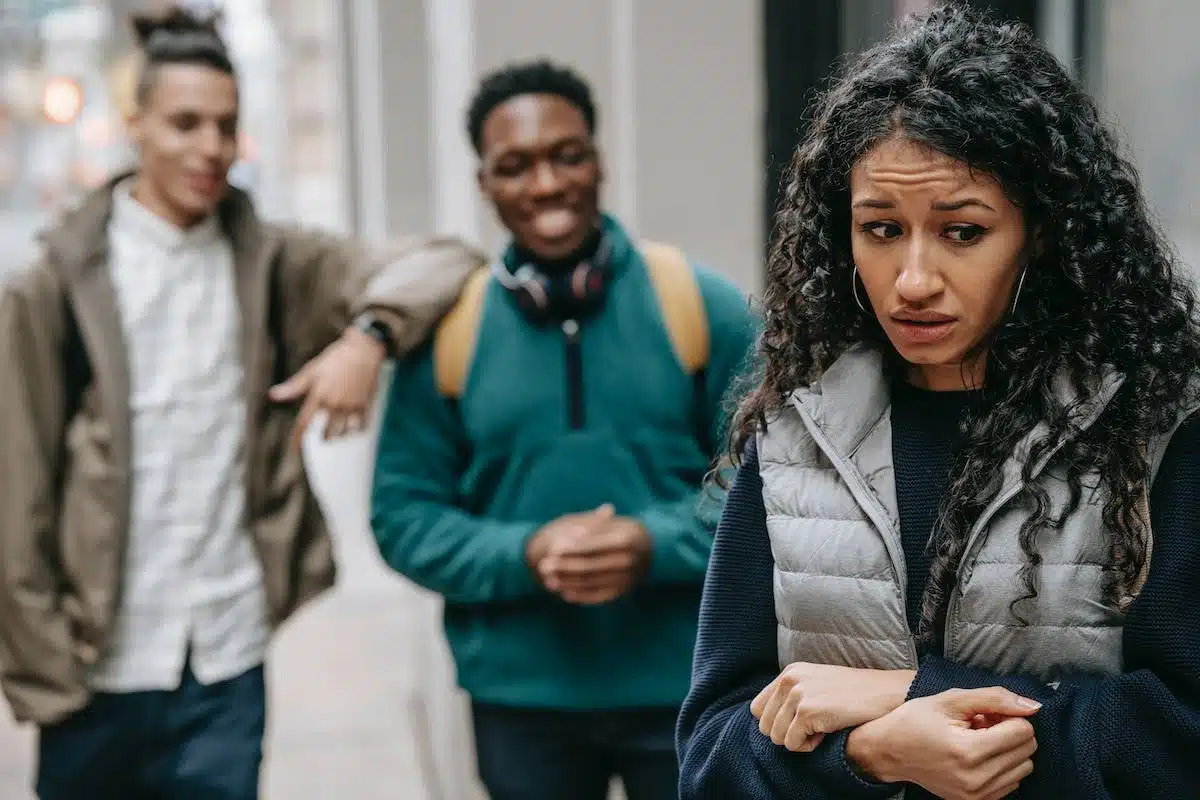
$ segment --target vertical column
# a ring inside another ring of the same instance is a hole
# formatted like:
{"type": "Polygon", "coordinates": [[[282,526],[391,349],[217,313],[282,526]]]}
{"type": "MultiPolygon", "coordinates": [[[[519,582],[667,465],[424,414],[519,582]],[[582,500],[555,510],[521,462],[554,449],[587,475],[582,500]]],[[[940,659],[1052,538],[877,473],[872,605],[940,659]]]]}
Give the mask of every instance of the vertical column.
{"type": "Polygon", "coordinates": [[[616,185],[615,212],[625,225],[634,230],[638,229],[637,210],[637,66],[635,42],[636,29],[635,0],[613,0],[611,35],[612,55],[612,93],[611,116],[613,120],[613,156],[609,163],[616,185]]]}
{"type": "Polygon", "coordinates": [[[377,243],[385,239],[388,233],[388,195],[384,165],[386,160],[385,137],[382,115],[382,88],[383,66],[380,50],[380,30],[377,0],[352,0],[349,33],[353,47],[351,80],[353,87],[355,124],[354,129],[355,174],[357,190],[358,234],[368,242],[377,243]]]}
{"type": "Polygon", "coordinates": [[[926,11],[932,8],[936,0],[894,0],[895,17],[901,18],[908,14],[922,12],[926,11]]]}
{"type": "Polygon", "coordinates": [[[342,208],[341,217],[343,232],[355,234],[359,233],[360,199],[357,192],[358,180],[356,157],[357,149],[354,139],[357,133],[351,112],[355,98],[352,82],[352,61],[350,54],[354,43],[350,40],[351,16],[347,7],[337,0],[326,0],[330,5],[330,29],[329,51],[335,90],[330,98],[333,130],[336,138],[336,152],[334,158],[337,185],[340,195],[342,208]]]}
{"type": "Polygon", "coordinates": [[[337,5],[344,10],[345,28],[343,42],[350,98],[344,117],[350,140],[351,181],[358,232],[367,242],[377,242],[403,233],[424,232],[431,228],[430,199],[436,182],[429,177],[432,169],[429,147],[431,68],[425,23],[426,3],[422,0],[348,0],[337,5]]]}
{"type": "Polygon", "coordinates": [[[1080,22],[1077,0],[1041,0],[1037,12],[1037,26],[1047,47],[1059,60],[1071,75],[1077,76],[1081,73],[1079,60],[1080,54],[1077,50],[1078,38],[1078,29],[1080,22]]]}
{"type": "MultiPolygon", "coordinates": [[[[766,83],[765,146],[766,150],[765,219],[764,232],[769,236],[772,231],[775,214],[784,196],[783,181],[797,145],[807,131],[810,121],[809,102],[817,90],[824,86],[831,69],[841,54],[842,4],[839,0],[810,0],[803,4],[780,0],[762,0],[766,83]]],[[[907,13],[922,0],[899,0],[894,7],[897,13],[907,13]]]]}
{"type": "Polygon", "coordinates": [[[431,50],[431,134],[433,173],[433,223],[437,232],[459,235],[471,242],[479,240],[479,223],[475,187],[475,159],[463,130],[463,116],[474,82],[474,0],[429,0],[426,5],[427,34],[431,50]]]}
{"type": "MultiPolygon", "coordinates": [[[[428,86],[430,182],[433,227],[437,233],[457,235],[473,243],[481,238],[474,173],[476,160],[463,128],[464,112],[475,81],[475,5],[473,0],[425,0],[425,34],[428,45],[428,86]]],[[[432,796],[438,800],[478,797],[478,790],[473,785],[474,751],[466,699],[454,682],[454,665],[443,635],[442,620],[443,599],[430,593],[422,593],[426,608],[422,610],[423,622],[419,653],[422,690],[416,705],[416,715],[426,729],[419,753],[432,796]]]]}

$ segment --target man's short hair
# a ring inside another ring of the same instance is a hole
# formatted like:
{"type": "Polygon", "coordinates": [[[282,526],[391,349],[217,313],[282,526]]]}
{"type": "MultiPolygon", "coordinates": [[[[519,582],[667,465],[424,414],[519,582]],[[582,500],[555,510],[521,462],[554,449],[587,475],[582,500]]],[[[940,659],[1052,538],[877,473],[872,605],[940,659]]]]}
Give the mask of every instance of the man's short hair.
{"type": "Polygon", "coordinates": [[[542,59],[536,61],[511,64],[489,74],[483,78],[469,106],[467,114],[467,131],[477,154],[482,154],[482,132],[486,119],[497,106],[516,96],[531,94],[548,94],[561,97],[576,107],[584,117],[589,133],[595,134],[597,115],[590,86],[583,78],[569,68],[542,59]]]}

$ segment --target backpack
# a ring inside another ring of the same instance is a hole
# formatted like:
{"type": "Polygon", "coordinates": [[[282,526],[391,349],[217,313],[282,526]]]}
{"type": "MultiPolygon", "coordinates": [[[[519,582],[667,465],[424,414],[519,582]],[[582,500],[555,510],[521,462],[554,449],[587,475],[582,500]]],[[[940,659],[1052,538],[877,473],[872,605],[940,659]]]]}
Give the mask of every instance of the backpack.
{"type": "MultiPolygon", "coordinates": [[[[697,388],[697,403],[704,399],[703,380],[710,353],[710,334],[704,302],[695,274],[682,251],[670,245],[644,241],[641,251],[661,309],[666,330],[676,358],[685,374],[692,376],[697,388]]],[[[474,271],[468,279],[457,303],[443,319],[436,332],[433,347],[435,381],[440,394],[453,401],[461,398],[469,374],[481,318],[483,301],[491,274],[488,268],[474,271]]]]}

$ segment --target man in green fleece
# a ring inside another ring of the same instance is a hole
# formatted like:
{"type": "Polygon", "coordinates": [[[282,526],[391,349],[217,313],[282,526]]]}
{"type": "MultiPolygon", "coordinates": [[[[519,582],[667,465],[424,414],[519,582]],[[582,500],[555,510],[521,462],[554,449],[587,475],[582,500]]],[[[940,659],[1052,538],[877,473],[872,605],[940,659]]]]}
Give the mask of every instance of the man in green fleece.
{"type": "Polygon", "coordinates": [[[620,776],[630,800],[664,800],[677,796],[678,769],[672,743],[675,719],[688,688],[700,595],[720,502],[701,482],[724,442],[722,410],[725,393],[745,362],[755,331],[747,300],[733,285],[710,271],[692,266],[673,248],[636,242],[598,206],[603,172],[594,139],[596,116],[589,87],[569,70],[539,61],[506,67],[483,80],[468,112],[468,131],[480,158],[479,184],[513,239],[500,258],[471,281],[432,343],[397,368],[379,444],[373,496],[373,529],[382,556],[397,572],[446,597],[445,626],[461,684],[472,698],[479,772],[493,800],[603,800],[611,777],[620,776]]]}

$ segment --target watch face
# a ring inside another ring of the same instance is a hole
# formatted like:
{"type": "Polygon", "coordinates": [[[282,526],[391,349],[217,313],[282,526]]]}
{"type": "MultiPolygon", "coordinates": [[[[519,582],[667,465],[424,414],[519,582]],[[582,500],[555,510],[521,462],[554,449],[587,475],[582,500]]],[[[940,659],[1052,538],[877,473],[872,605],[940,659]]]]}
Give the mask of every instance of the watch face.
{"type": "Polygon", "coordinates": [[[364,313],[356,318],[355,325],[359,330],[373,335],[383,331],[384,327],[382,323],[371,313],[364,313]]]}
{"type": "Polygon", "coordinates": [[[355,320],[355,327],[364,333],[376,339],[390,349],[390,332],[385,324],[369,312],[359,315],[355,320]]]}

